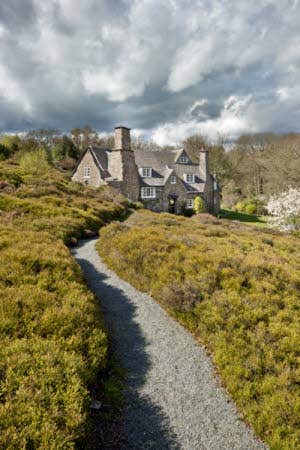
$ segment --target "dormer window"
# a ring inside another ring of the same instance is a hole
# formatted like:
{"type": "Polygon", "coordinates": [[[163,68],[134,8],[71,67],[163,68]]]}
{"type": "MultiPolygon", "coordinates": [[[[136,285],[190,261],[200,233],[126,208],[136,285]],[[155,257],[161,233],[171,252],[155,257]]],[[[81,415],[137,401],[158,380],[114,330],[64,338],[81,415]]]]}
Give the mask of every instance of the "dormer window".
{"type": "Polygon", "coordinates": [[[180,163],[187,164],[189,161],[188,157],[186,155],[182,155],[181,157],[180,155],[179,161],[180,163]]]}
{"type": "Polygon", "coordinates": [[[88,178],[90,177],[91,169],[90,167],[86,166],[85,168],[84,166],[83,174],[84,178],[88,178]]]}
{"type": "Polygon", "coordinates": [[[152,168],[147,167],[143,167],[141,170],[141,174],[143,178],[148,178],[152,176],[152,168]]]}
{"type": "Polygon", "coordinates": [[[175,175],[171,175],[170,178],[170,184],[176,184],[176,176],[175,175]]]}
{"type": "Polygon", "coordinates": [[[195,175],[193,174],[185,174],[185,180],[186,182],[191,184],[195,183],[195,175]]]}

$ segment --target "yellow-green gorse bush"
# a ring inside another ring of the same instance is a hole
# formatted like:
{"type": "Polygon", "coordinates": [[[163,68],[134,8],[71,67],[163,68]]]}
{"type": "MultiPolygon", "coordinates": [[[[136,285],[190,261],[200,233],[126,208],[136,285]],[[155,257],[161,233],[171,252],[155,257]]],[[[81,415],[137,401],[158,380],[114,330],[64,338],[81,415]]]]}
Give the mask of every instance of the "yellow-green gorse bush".
{"type": "Polygon", "coordinates": [[[166,307],[168,311],[204,343],[211,352],[216,366],[228,390],[246,419],[254,428],[257,434],[267,442],[272,449],[288,450],[300,448],[299,344],[300,256],[300,243],[299,239],[201,216],[190,219],[163,214],[156,214],[145,211],[137,213],[124,223],[113,223],[101,230],[98,249],[107,264],[120,275],[138,288],[148,292],[166,307]]]}
{"type": "Polygon", "coordinates": [[[92,190],[70,183],[67,178],[50,167],[43,179],[28,173],[18,165],[0,162],[0,384],[0,449],[58,449],[75,448],[76,440],[84,435],[89,407],[89,386],[106,363],[107,339],[98,305],[84,283],[78,266],[74,261],[64,243],[84,234],[86,229],[96,230],[104,223],[121,215],[125,209],[124,203],[113,200],[109,191],[92,190]]]}

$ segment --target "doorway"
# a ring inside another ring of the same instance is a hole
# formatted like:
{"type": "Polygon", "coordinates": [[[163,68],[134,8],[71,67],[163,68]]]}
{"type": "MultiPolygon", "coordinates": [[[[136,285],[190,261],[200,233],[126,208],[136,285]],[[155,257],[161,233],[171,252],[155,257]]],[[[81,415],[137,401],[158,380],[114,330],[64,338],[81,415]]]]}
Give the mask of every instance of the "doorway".
{"type": "Polygon", "coordinates": [[[173,195],[169,195],[168,198],[168,212],[172,214],[176,214],[177,211],[176,210],[177,196],[173,195]]]}

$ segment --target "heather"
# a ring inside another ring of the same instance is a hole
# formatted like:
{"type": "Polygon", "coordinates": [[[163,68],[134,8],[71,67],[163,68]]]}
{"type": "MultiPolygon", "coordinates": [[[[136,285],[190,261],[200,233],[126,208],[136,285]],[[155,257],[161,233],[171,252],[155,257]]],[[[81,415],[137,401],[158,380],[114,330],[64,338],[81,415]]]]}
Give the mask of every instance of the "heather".
{"type": "Polygon", "coordinates": [[[272,449],[295,449],[300,447],[299,420],[300,411],[299,392],[299,344],[300,242],[296,237],[288,236],[272,230],[260,229],[203,215],[187,218],[144,211],[135,214],[123,223],[113,223],[102,229],[98,245],[98,249],[107,264],[121,276],[138,288],[149,293],[200,340],[211,354],[217,371],[245,419],[252,425],[257,435],[266,441],[272,449]]]}
{"type": "Polygon", "coordinates": [[[92,235],[101,225],[124,214],[126,205],[122,199],[115,198],[108,189],[89,189],[71,182],[68,177],[43,160],[28,155],[24,161],[8,160],[0,162],[0,337],[0,447],[8,449],[56,449],[75,448],[76,442],[84,437],[87,430],[90,401],[90,388],[106,366],[107,354],[107,338],[98,304],[85,284],[78,266],[72,257],[65,243],[75,243],[78,237],[92,235]]]}

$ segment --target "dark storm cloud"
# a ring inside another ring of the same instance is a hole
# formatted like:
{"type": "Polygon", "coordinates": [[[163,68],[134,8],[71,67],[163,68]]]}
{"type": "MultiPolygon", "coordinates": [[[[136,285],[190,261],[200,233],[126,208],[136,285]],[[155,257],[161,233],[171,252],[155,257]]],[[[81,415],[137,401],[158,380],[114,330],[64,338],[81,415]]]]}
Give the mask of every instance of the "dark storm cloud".
{"type": "Polygon", "coordinates": [[[0,3],[0,128],[7,131],[41,127],[57,127],[63,129],[89,124],[101,131],[110,131],[116,123],[123,123],[152,135],[159,143],[176,142],[193,132],[203,132],[213,138],[220,132],[232,137],[244,132],[267,130],[280,131],[299,130],[300,118],[299,104],[300,98],[299,76],[300,60],[300,10],[297,0],[268,1],[262,0],[253,3],[246,0],[236,2],[213,0],[167,0],[163,2],[156,0],[62,0],[12,0],[0,3]]]}

